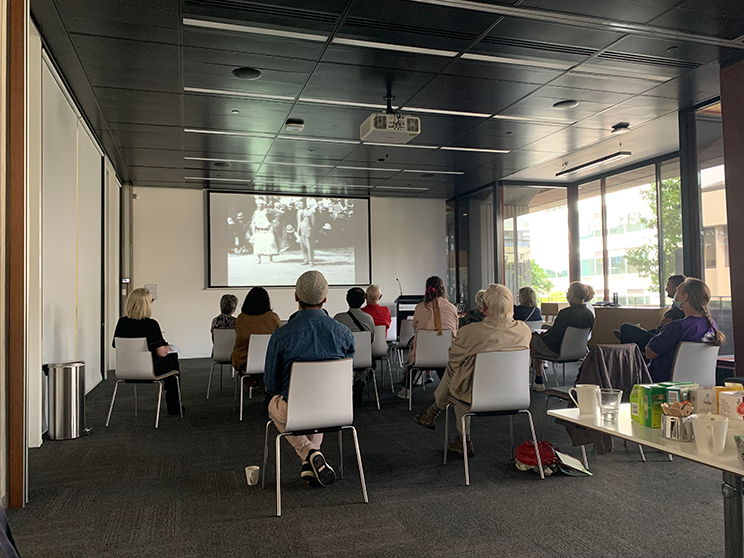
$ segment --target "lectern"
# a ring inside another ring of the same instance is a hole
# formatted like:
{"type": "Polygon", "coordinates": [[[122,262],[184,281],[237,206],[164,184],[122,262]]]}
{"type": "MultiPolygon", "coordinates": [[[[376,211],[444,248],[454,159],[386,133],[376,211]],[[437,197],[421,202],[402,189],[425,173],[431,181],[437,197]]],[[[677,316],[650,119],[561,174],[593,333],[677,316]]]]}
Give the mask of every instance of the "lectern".
{"type": "Polygon", "coordinates": [[[396,309],[396,323],[397,333],[396,338],[399,340],[402,321],[407,319],[414,314],[416,305],[424,300],[424,295],[402,295],[395,299],[396,309]]]}

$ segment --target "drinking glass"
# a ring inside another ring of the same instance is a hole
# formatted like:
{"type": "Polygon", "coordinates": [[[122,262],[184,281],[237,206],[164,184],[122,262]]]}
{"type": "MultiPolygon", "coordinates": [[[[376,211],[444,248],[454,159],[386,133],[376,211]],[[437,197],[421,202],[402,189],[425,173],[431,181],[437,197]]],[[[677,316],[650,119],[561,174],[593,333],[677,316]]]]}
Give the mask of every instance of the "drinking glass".
{"type": "Polygon", "coordinates": [[[601,419],[608,421],[615,421],[617,417],[618,412],[622,396],[622,390],[604,388],[600,390],[600,403],[601,419]]]}

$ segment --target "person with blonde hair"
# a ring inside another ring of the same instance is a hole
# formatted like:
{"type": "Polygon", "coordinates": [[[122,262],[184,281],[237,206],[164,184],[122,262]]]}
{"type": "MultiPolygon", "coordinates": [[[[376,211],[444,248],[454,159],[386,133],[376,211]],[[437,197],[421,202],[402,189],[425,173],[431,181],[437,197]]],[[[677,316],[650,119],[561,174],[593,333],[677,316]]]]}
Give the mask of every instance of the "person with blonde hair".
{"type": "MultiPolygon", "coordinates": [[[[513,318],[513,295],[507,287],[497,284],[491,284],[484,292],[483,310],[485,317],[482,322],[472,323],[460,329],[449,351],[449,359],[446,370],[440,383],[435,391],[435,403],[415,416],[414,421],[430,429],[434,429],[436,420],[441,410],[445,409],[450,396],[467,403],[472,401],[473,376],[477,354],[486,352],[523,350],[528,349],[530,344],[531,330],[526,324],[513,318]]],[[[449,445],[449,450],[462,454],[466,448],[471,458],[474,453],[468,430],[463,444],[463,433],[449,445]]],[[[461,428],[461,419],[465,412],[460,406],[455,406],[458,432],[461,428]]],[[[469,423],[465,426],[469,431],[469,423]]]]}
{"type": "MultiPolygon", "coordinates": [[[[170,346],[164,339],[158,322],[152,318],[151,304],[153,300],[150,291],[145,288],[139,288],[132,291],[127,298],[125,305],[125,315],[119,319],[116,326],[112,345],[116,348],[116,338],[145,338],[153,361],[153,372],[156,377],[175,370],[180,370],[177,354],[170,352],[170,346]]],[[[166,402],[169,415],[180,415],[181,411],[179,407],[178,385],[175,375],[163,379],[163,385],[166,392],[166,402]]]]}
{"type": "Polygon", "coordinates": [[[534,332],[530,345],[531,354],[533,359],[533,367],[535,372],[533,390],[542,393],[545,389],[543,379],[543,368],[544,360],[539,357],[543,356],[554,359],[559,356],[564,335],[568,327],[572,327],[580,329],[593,329],[595,319],[593,315],[584,303],[588,295],[588,290],[585,284],[576,281],[571,283],[566,293],[566,298],[570,305],[559,312],[555,319],[551,328],[545,332],[534,332]]]}
{"type": "Polygon", "coordinates": [[[386,336],[391,323],[391,314],[389,308],[378,304],[382,297],[382,294],[378,285],[372,283],[366,290],[365,296],[366,304],[361,310],[372,317],[375,326],[385,325],[386,336]]]}
{"type": "Polygon", "coordinates": [[[449,334],[454,337],[457,333],[458,327],[458,319],[456,307],[448,300],[442,279],[436,276],[431,276],[426,280],[424,301],[417,305],[414,312],[413,325],[414,335],[409,353],[408,364],[405,369],[402,380],[403,387],[397,396],[403,399],[408,399],[407,379],[410,367],[415,363],[416,337],[419,330],[437,331],[438,335],[449,334]]]}
{"type": "Polygon", "coordinates": [[[540,309],[537,305],[537,298],[536,293],[532,287],[526,286],[519,289],[518,294],[518,305],[514,305],[514,319],[526,322],[529,321],[542,321],[540,309]]]}
{"type": "Polygon", "coordinates": [[[476,308],[473,309],[459,319],[459,327],[461,328],[472,323],[477,323],[483,321],[485,315],[483,311],[484,303],[484,297],[486,290],[482,289],[477,292],[475,296],[476,308]]]}
{"type": "Polygon", "coordinates": [[[684,341],[705,343],[716,346],[720,346],[724,343],[726,338],[710,315],[708,306],[711,296],[710,288],[700,279],[689,277],[677,287],[676,299],[685,315],[685,319],[675,320],[662,327],[660,332],[649,341],[645,351],[646,358],[650,359],[649,371],[654,382],[667,381],[671,379],[672,369],[677,349],[680,343],[684,341]]]}

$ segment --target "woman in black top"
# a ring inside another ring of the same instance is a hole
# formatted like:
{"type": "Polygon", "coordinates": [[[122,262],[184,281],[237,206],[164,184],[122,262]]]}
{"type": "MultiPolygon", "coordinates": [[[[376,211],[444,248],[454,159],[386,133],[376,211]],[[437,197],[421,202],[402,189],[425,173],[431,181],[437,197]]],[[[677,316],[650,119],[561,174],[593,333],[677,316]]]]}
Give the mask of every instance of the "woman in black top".
{"type": "Polygon", "coordinates": [[[514,305],[514,319],[527,322],[528,321],[542,321],[542,318],[540,310],[537,306],[537,300],[535,290],[527,286],[519,289],[518,294],[518,305],[514,305]]]}
{"type": "MultiPolygon", "coordinates": [[[[125,315],[120,318],[115,329],[113,345],[115,349],[115,338],[146,338],[148,348],[152,355],[154,375],[159,376],[175,370],[179,370],[178,358],[176,353],[169,353],[170,347],[164,339],[158,322],[151,318],[151,295],[149,289],[139,288],[131,292],[126,301],[125,308],[125,315]]],[[[177,381],[175,375],[162,379],[166,393],[166,402],[169,414],[174,415],[180,415],[177,381]]]]}

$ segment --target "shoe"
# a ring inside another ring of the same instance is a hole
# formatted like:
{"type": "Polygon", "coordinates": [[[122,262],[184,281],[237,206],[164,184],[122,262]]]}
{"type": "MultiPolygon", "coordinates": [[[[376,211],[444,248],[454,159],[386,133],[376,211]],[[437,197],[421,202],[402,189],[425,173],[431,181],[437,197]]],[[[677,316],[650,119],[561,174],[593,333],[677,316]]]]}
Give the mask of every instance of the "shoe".
{"type": "Polygon", "coordinates": [[[532,390],[540,393],[544,392],[546,388],[544,383],[535,383],[537,382],[533,383],[532,390]]]}
{"type": "Polygon", "coordinates": [[[319,487],[320,485],[316,477],[311,465],[307,460],[302,463],[301,478],[309,485],[313,487],[319,487]]]}
{"type": "Polygon", "coordinates": [[[335,480],[335,472],[327,463],[322,453],[318,450],[312,450],[308,456],[308,460],[311,466],[317,480],[321,486],[326,487],[330,486],[335,480]]]}
{"type": "Polygon", "coordinates": [[[398,392],[397,397],[405,400],[409,399],[409,396],[407,388],[401,388],[401,390],[402,391],[398,392]]]}
{"type": "Polygon", "coordinates": [[[622,339],[620,330],[615,329],[613,332],[615,336],[618,340],[622,342],[622,339]]]}
{"type": "Polygon", "coordinates": [[[422,373],[420,373],[417,378],[415,378],[413,385],[417,386],[421,386],[423,383],[424,374],[422,373]]]}
{"type": "Polygon", "coordinates": [[[433,373],[429,372],[425,374],[425,380],[426,384],[429,384],[434,382],[433,375],[433,373]]]}
{"type": "MultiPolygon", "coordinates": [[[[463,455],[463,450],[462,437],[458,436],[454,441],[449,444],[449,450],[459,454],[459,455],[463,455]]],[[[469,458],[474,457],[474,451],[472,443],[470,439],[467,439],[467,453],[469,458]]]]}
{"type": "Polygon", "coordinates": [[[435,430],[435,423],[438,416],[439,412],[431,412],[431,406],[425,410],[417,414],[414,418],[414,422],[423,426],[430,429],[435,430]]]}

